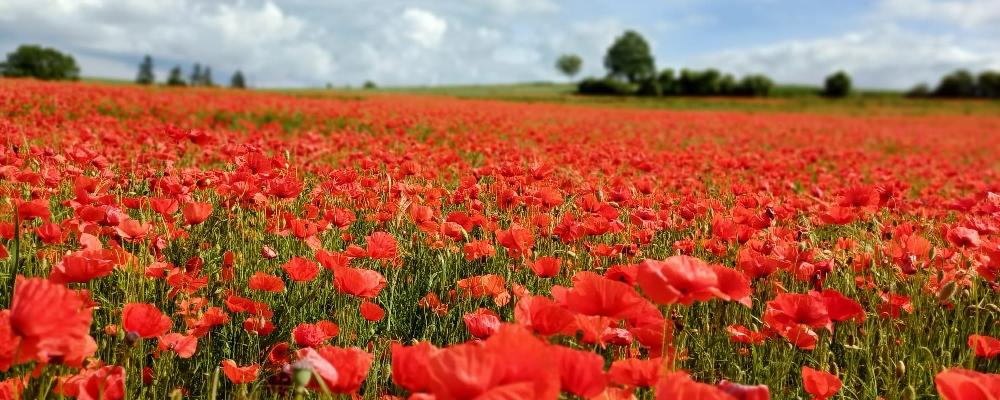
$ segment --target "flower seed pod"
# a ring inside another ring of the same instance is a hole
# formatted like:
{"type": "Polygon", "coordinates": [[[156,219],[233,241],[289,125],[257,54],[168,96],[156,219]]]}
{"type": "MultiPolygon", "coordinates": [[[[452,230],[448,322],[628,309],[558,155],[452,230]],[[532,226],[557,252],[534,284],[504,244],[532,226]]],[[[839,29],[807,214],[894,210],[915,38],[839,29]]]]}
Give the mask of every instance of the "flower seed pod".
{"type": "Polygon", "coordinates": [[[901,400],[913,400],[917,399],[915,389],[910,385],[906,385],[908,386],[904,389],[899,398],[901,400]]]}
{"type": "Polygon", "coordinates": [[[957,287],[955,281],[950,281],[943,286],[942,286],[938,294],[937,299],[940,303],[945,303],[950,302],[956,291],[957,287]]]}
{"type": "Polygon", "coordinates": [[[895,365],[895,373],[897,378],[901,378],[905,375],[906,371],[906,367],[905,363],[901,360],[898,360],[895,365]]]}

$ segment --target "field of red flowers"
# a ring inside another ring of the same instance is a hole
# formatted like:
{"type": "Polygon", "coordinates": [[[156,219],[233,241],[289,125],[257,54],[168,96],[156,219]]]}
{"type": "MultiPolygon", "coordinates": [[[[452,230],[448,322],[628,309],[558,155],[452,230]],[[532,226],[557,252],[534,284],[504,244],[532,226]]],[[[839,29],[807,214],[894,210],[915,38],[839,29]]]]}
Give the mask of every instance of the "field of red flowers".
{"type": "Polygon", "coordinates": [[[386,95],[359,98],[189,89],[185,90],[0,80],[0,379],[0,399],[245,399],[352,397],[370,399],[878,399],[1000,399],[1000,116],[878,116],[637,110],[386,95]]]}

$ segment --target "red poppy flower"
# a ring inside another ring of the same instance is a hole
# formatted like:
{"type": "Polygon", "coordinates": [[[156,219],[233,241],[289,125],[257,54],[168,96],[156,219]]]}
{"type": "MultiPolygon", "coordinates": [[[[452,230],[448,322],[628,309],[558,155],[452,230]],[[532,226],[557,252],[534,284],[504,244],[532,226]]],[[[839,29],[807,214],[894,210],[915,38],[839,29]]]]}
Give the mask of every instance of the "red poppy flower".
{"type": "Polygon", "coordinates": [[[633,287],[624,283],[608,279],[588,271],[582,271],[575,274],[573,278],[574,287],[568,289],[560,286],[553,286],[552,294],[556,301],[563,305],[571,311],[586,315],[606,316],[621,319],[626,319],[637,315],[642,312],[643,304],[647,302],[639,295],[633,287]]]}
{"type": "Polygon", "coordinates": [[[516,304],[514,312],[514,318],[516,322],[531,329],[540,335],[547,336],[558,334],[573,334],[575,322],[574,315],[569,311],[554,301],[542,296],[527,296],[521,298],[516,304]]]}
{"type": "Polygon", "coordinates": [[[484,308],[480,308],[475,311],[470,313],[466,313],[463,317],[465,324],[471,335],[477,338],[482,339],[486,338],[497,332],[500,326],[501,322],[500,318],[492,311],[484,308]]]}
{"type": "Polygon", "coordinates": [[[512,226],[511,229],[498,231],[496,232],[498,243],[502,246],[506,248],[509,256],[513,258],[518,258],[524,256],[530,257],[532,249],[535,243],[535,239],[533,234],[530,229],[523,228],[516,226],[512,226]]]}
{"type": "Polygon", "coordinates": [[[636,281],[645,294],[656,303],[666,305],[677,303],[689,305],[696,301],[705,301],[715,297],[725,297],[718,287],[718,276],[711,266],[696,258],[684,255],[670,257],[663,261],[645,260],[640,264],[637,270],[636,281]]]}
{"type": "Polygon", "coordinates": [[[542,278],[549,278],[558,275],[560,268],[561,260],[557,258],[549,256],[544,256],[533,261],[527,262],[528,265],[536,275],[542,278]]]}
{"type": "Polygon", "coordinates": [[[184,205],[182,209],[182,214],[185,220],[188,225],[196,225],[201,223],[208,219],[214,209],[211,203],[192,202],[184,205]]]}
{"type": "Polygon", "coordinates": [[[463,245],[463,253],[467,261],[470,261],[478,259],[491,257],[495,255],[495,250],[494,246],[490,241],[483,240],[469,242],[463,245]]]}
{"type": "Polygon", "coordinates": [[[307,347],[316,347],[325,343],[330,337],[322,327],[316,324],[308,323],[301,323],[292,330],[293,341],[300,346],[307,347]]]}
{"type": "Polygon", "coordinates": [[[748,307],[752,307],[752,301],[751,297],[753,292],[749,278],[743,273],[738,270],[718,265],[711,265],[718,278],[718,288],[724,297],[748,307]]]}
{"type": "Polygon", "coordinates": [[[283,292],[285,289],[284,281],[279,277],[258,271],[248,279],[248,285],[249,289],[278,293],[283,292]]]}
{"type": "Polygon", "coordinates": [[[831,320],[834,321],[844,321],[852,319],[860,323],[865,320],[865,312],[862,306],[856,301],[847,297],[835,289],[824,289],[821,293],[811,292],[810,295],[820,298],[824,303],[831,320]]]}
{"type": "Polygon", "coordinates": [[[945,400],[997,400],[1000,393],[1000,374],[990,374],[958,368],[949,368],[935,375],[935,383],[938,394],[945,400]]]}
{"type": "Polygon", "coordinates": [[[122,317],[122,325],[126,333],[137,335],[140,338],[150,338],[160,336],[165,334],[170,330],[172,323],[171,319],[163,314],[155,305],[143,303],[130,303],[123,306],[122,317]]]}
{"type": "Polygon", "coordinates": [[[58,284],[53,283],[41,278],[24,278],[19,276],[16,280],[9,317],[11,331],[20,341],[13,363],[33,361],[45,363],[52,359],[61,359],[63,363],[72,366],[80,366],[84,359],[94,354],[98,347],[89,333],[93,313],[78,293],[58,284]]]}
{"type": "Polygon", "coordinates": [[[1000,354],[1000,339],[988,336],[980,335],[970,335],[968,338],[968,345],[974,352],[977,357],[986,358],[992,358],[1000,354]]]}
{"type": "Polygon", "coordinates": [[[360,304],[359,309],[360,313],[362,317],[369,321],[373,322],[377,322],[382,320],[385,315],[385,311],[377,304],[366,299],[360,304]]]}
{"type": "Polygon", "coordinates": [[[803,386],[806,392],[813,396],[813,400],[822,400],[830,398],[838,392],[842,385],[841,380],[836,376],[825,371],[821,371],[813,369],[807,366],[803,366],[801,372],[803,382],[803,386]]]}
{"type": "Polygon", "coordinates": [[[373,361],[373,356],[359,348],[355,347],[346,348],[330,346],[324,346],[314,349],[306,349],[300,350],[300,358],[303,351],[313,355],[309,356],[310,361],[316,362],[323,359],[336,371],[335,378],[330,375],[319,374],[324,381],[327,389],[334,393],[353,393],[358,390],[366,377],[373,361]]]}
{"type": "Polygon", "coordinates": [[[51,212],[49,208],[49,201],[46,199],[37,199],[29,201],[15,201],[17,204],[17,213],[20,221],[30,221],[39,218],[46,221],[50,220],[51,216],[51,212]]]}
{"type": "Polygon", "coordinates": [[[123,367],[110,365],[94,369],[85,369],[74,375],[61,379],[61,384],[57,386],[57,390],[61,395],[81,399],[118,400],[125,398],[125,388],[126,372],[123,367]]]}
{"type": "Polygon", "coordinates": [[[805,349],[812,349],[815,345],[816,334],[811,329],[816,328],[825,328],[832,331],[832,323],[825,303],[819,298],[804,294],[783,293],[777,296],[774,300],[768,301],[763,320],[768,326],[799,347],[805,349]]]}
{"type": "Polygon", "coordinates": [[[733,396],[715,386],[708,384],[694,381],[686,372],[679,371],[667,373],[656,385],[656,400],[688,399],[711,400],[733,400],[733,396]]]}
{"type": "Polygon", "coordinates": [[[260,366],[257,364],[252,364],[245,366],[238,366],[236,362],[230,359],[224,359],[221,363],[222,369],[227,378],[234,384],[244,384],[251,383],[256,380],[260,366]]]}
{"type": "Polygon", "coordinates": [[[411,346],[404,346],[394,341],[391,345],[391,354],[392,378],[395,383],[412,392],[427,392],[431,390],[428,368],[429,360],[439,349],[428,342],[420,342],[411,346]]]}
{"type": "Polygon", "coordinates": [[[338,267],[334,266],[334,286],[339,292],[363,298],[371,299],[376,297],[382,289],[386,287],[387,283],[383,275],[377,271],[372,270],[348,267],[338,267]]]}
{"type": "Polygon", "coordinates": [[[395,259],[398,255],[397,243],[395,237],[385,232],[375,232],[366,237],[366,252],[368,257],[375,259],[395,259]]]}
{"type": "Polygon", "coordinates": [[[198,340],[196,336],[177,333],[169,333],[159,337],[157,349],[160,351],[171,351],[177,354],[178,357],[184,359],[191,358],[197,350],[197,346],[198,340]]]}
{"type": "Polygon", "coordinates": [[[614,361],[609,370],[610,381],[616,384],[634,387],[651,387],[657,384],[660,374],[660,370],[663,363],[662,359],[658,358],[643,359],[629,358],[614,361]]]}
{"type": "Polygon", "coordinates": [[[590,398],[603,392],[608,382],[608,377],[604,370],[604,358],[597,354],[588,351],[578,350],[560,346],[553,346],[552,350],[558,361],[561,391],[585,398],[590,398]]]}
{"type": "Polygon", "coordinates": [[[293,257],[286,263],[282,267],[291,280],[298,282],[306,282],[314,280],[319,272],[319,266],[315,263],[302,257],[293,257]]]}
{"type": "Polygon", "coordinates": [[[68,254],[57,264],[52,269],[49,276],[50,280],[56,283],[85,283],[98,278],[109,276],[113,272],[115,264],[113,253],[108,250],[94,249],[92,250],[83,250],[68,254]]]}
{"type": "Polygon", "coordinates": [[[770,394],[768,386],[764,385],[743,385],[723,380],[716,386],[721,390],[731,396],[736,400],[770,400],[770,394]]]}

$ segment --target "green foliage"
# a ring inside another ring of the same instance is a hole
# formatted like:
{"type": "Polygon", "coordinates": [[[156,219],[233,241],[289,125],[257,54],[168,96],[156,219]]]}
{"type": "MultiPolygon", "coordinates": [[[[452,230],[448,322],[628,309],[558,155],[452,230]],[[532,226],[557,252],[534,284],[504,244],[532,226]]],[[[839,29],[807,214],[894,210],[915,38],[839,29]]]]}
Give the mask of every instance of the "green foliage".
{"type": "Polygon", "coordinates": [[[921,83],[916,85],[912,88],[906,92],[905,96],[909,98],[924,98],[928,97],[932,94],[929,86],[925,83],[921,83]]]}
{"type": "Polygon", "coordinates": [[[362,84],[363,89],[375,89],[377,88],[377,84],[373,81],[371,80],[367,80],[362,84]]]}
{"type": "Polygon", "coordinates": [[[149,85],[155,83],[155,78],[153,61],[150,55],[146,55],[143,59],[142,63],[139,66],[139,70],[136,79],[137,84],[145,85],[149,85]]]}
{"type": "Polygon", "coordinates": [[[230,87],[235,88],[241,89],[246,88],[246,84],[245,79],[241,71],[237,70],[231,78],[230,83],[230,87]]]}
{"type": "Polygon", "coordinates": [[[738,84],[734,93],[735,95],[755,97],[766,97],[770,95],[774,84],[772,80],[765,75],[757,74],[751,74],[743,77],[738,84]]]}
{"type": "Polygon", "coordinates": [[[616,39],[605,55],[604,64],[608,72],[608,76],[614,78],[623,78],[632,83],[637,83],[655,76],[655,63],[648,44],[642,36],[635,31],[629,30],[616,39]]]}
{"type": "Polygon", "coordinates": [[[989,98],[1000,98],[1000,72],[994,71],[984,71],[978,75],[977,82],[977,92],[979,96],[989,98]]]}
{"type": "Polygon", "coordinates": [[[167,86],[186,86],[186,82],[184,81],[183,76],[182,70],[180,66],[175,66],[170,70],[167,81],[167,86]]]}
{"type": "Polygon", "coordinates": [[[680,94],[680,89],[678,80],[675,78],[673,69],[665,69],[658,74],[657,79],[663,95],[673,95],[680,94]]]}
{"type": "Polygon", "coordinates": [[[663,95],[663,90],[658,79],[646,79],[640,83],[639,87],[636,94],[640,96],[648,96],[657,97],[663,95]]]}
{"type": "Polygon", "coordinates": [[[0,64],[0,74],[6,77],[32,77],[43,80],[79,80],[79,68],[71,55],[61,53],[57,50],[36,45],[21,45],[14,52],[8,53],[6,61],[0,64]]]}
{"type": "Polygon", "coordinates": [[[578,73],[582,66],[582,60],[577,54],[564,54],[557,59],[556,64],[556,68],[570,79],[578,73]]]}
{"type": "Polygon", "coordinates": [[[952,97],[956,98],[963,97],[974,97],[976,94],[976,84],[975,79],[971,73],[967,70],[957,70],[942,78],[934,92],[935,96],[942,97],[952,97]]]}
{"type": "Polygon", "coordinates": [[[708,69],[704,71],[699,71],[684,69],[681,72],[679,80],[680,92],[684,95],[698,96],[715,95],[720,94],[720,72],[714,69],[708,69]]]}
{"type": "Polygon", "coordinates": [[[586,78],[579,83],[577,92],[580,94],[603,95],[628,95],[634,93],[634,89],[630,84],[613,79],[607,78],[586,78]]]}
{"type": "Polygon", "coordinates": [[[851,92],[852,88],[852,84],[850,76],[845,71],[838,71],[827,77],[824,84],[824,88],[822,95],[833,98],[840,98],[848,96],[851,92]]]}
{"type": "Polygon", "coordinates": [[[194,65],[188,82],[191,86],[195,86],[199,85],[202,81],[202,68],[199,63],[195,63],[194,65]]]}

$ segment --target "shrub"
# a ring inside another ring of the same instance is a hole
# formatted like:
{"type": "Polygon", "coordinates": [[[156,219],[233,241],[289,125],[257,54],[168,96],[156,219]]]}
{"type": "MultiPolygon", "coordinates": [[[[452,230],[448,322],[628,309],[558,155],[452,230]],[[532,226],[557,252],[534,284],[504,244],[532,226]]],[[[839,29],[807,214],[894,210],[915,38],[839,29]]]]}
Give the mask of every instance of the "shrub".
{"type": "Polygon", "coordinates": [[[845,97],[850,94],[852,86],[851,78],[845,71],[838,71],[826,78],[822,95],[827,97],[836,98],[845,97]]]}
{"type": "Polygon", "coordinates": [[[8,53],[6,61],[0,64],[0,74],[6,77],[32,77],[43,80],[75,80],[79,78],[79,68],[71,55],[65,54],[51,48],[47,48],[36,45],[21,45],[13,53],[8,53]]]}
{"type": "Polygon", "coordinates": [[[577,90],[579,94],[598,95],[628,95],[634,92],[632,85],[624,82],[609,78],[586,78],[579,83],[577,90]]]}

